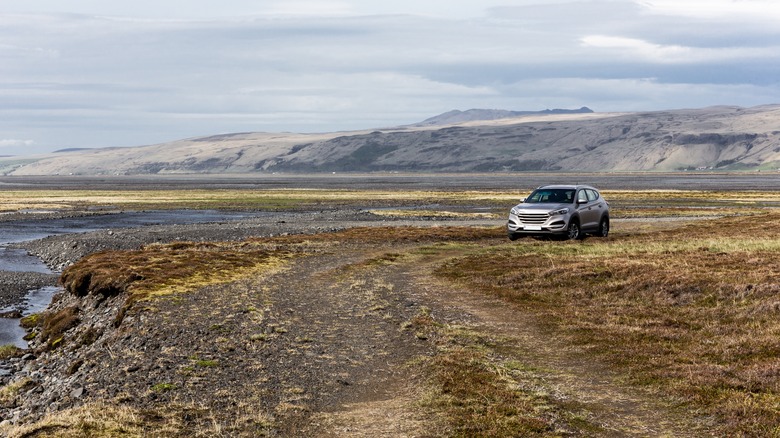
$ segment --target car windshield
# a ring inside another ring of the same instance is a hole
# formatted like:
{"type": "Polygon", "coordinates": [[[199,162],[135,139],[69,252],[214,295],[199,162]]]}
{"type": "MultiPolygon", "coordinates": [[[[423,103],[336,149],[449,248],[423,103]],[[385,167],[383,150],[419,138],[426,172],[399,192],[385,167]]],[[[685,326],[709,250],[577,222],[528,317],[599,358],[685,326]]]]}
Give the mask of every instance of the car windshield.
{"type": "Polygon", "coordinates": [[[573,203],[575,190],[573,189],[536,189],[529,197],[525,199],[525,203],[553,203],[557,204],[564,203],[573,203]]]}

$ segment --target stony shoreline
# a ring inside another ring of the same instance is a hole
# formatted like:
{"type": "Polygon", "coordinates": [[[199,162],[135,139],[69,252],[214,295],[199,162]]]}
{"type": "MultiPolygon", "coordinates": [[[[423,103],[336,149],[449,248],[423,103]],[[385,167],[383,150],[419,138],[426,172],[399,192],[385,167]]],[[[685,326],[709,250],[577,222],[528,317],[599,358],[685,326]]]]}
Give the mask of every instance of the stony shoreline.
{"type": "MultiPolygon", "coordinates": [[[[359,226],[373,226],[390,224],[407,225],[430,223],[430,218],[426,220],[377,216],[361,209],[310,212],[280,212],[270,216],[211,223],[156,225],[133,228],[107,229],[83,233],[57,235],[25,242],[10,244],[9,248],[25,249],[30,255],[37,257],[54,272],[50,274],[30,272],[0,271],[0,309],[14,309],[22,311],[23,300],[30,291],[59,284],[59,272],[82,257],[95,252],[110,250],[133,250],[148,244],[181,241],[232,241],[255,237],[270,237],[288,234],[318,233],[359,226]]],[[[17,213],[0,216],[0,222],[10,221],[52,219],[101,214],[100,212],[17,213]]],[[[442,225],[449,223],[465,223],[462,220],[439,221],[442,225]]]]}
{"type": "Polygon", "coordinates": [[[47,286],[55,286],[58,284],[59,274],[49,274],[29,272],[0,271],[0,309],[23,311],[22,307],[25,296],[31,291],[40,289],[47,286]]]}
{"type": "MultiPolygon", "coordinates": [[[[78,234],[59,235],[13,245],[41,258],[47,266],[56,271],[60,271],[84,256],[94,252],[110,250],[130,250],[154,243],[224,241],[235,241],[253,237],[272,237],[299,234],[311,234],[364,226],[435,225],[439,226],[483,223],[488,226],[498,224],[495,220],[476,221],[393,218],[378,216],[362,210],[342,210],[310,213],[280,213],[271,217],[242,219],[235,221],[186,225],[161,225],[127,229],[109,229],[78,234]]],[[[17,424],[40,418],[47,411],[65,409],[80,404],[83,398],[94,395],[95,388],[102,386],[112,378],[114,370],[103,369],[93,364],[96,354],[107,354],[104,350],[91,348],[91,343],[83,348],[58,349],[53,352],[43,352],[36,341],[32,341],[30,350],[16,357],[0,362],[0,384],[16,384],[20,382],[31,386],[20,389],[24,395],[0,406],[0,424],[17,424]]],[[[123,304],[122,297],[77,297],[62,293],[55,296],[49,308],[51,312],[61,312],[70,307],[80,307],[78,317],[82,328],[91,327],[79,335],[80,343],[90,333],[103,339],[99,344],[114,345],[110,348],[131,348],[140,351],[161,347],[159,337],[147,327],[143,320],[147,315],[142,313],[124,322],[121,329],[112,328],[111,323],[123,304]]],[[[283,308],[274,311],[264,310],[262,319],[269,325],[259,337],[269,338],[283,335],[272,320],[286,318],[283,308]]],[[[386,321],[389,309],[376,322],[396,327],[411,316],[405,313],[417,311],[415,307],[400,306],[397,317],[386,321]]],[[[161,364],[159,369],[155,365],[144,372],[154,376],[162,370],[167,375],[167,365],[161,364]]],[[[41,281],[51,282],[58,280],[56,275],[41,276],[41,281]]],[[[133,373],[139,365],[128,364],[125,373],[133,373]]],[[[104,387],[109,397],[118,388],[104,387]]],[[[153,403],[157,393],[152,392],[147,403],[153,403]]],[[[209,330],[200,330],[196,333],[208,334],[209,330]]],[[[411,343],[419,342],[412,337],[411,343]]],[[[205,321],[206,326],[214,325],[205,321]]]]}

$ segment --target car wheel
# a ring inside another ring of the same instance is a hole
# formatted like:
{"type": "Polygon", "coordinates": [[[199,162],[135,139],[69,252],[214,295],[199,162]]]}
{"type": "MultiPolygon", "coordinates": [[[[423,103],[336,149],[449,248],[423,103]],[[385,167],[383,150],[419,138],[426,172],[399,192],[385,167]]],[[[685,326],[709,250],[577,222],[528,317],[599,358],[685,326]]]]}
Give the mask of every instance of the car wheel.
{"type": "Polygon", "coordinates": [[[580,239],[581,237],[581,232],[578,221],[574,220],[572,220],[569,224],[567,231],[567,238],[570,240],[580,239]]]}
{"type": "Polygon", "coordinates": [[[515,241],[520,238],[520,236],[516,234],[508,234],[508,237],[510,241],[515,241]]]}
{"type": "Polygon", "coordinates": [[[610,226],[608,217],[605,217],[601,219],[599,226],[598,232],[598,236],[603,237],[608,237],[609,231],[610,226]]]}

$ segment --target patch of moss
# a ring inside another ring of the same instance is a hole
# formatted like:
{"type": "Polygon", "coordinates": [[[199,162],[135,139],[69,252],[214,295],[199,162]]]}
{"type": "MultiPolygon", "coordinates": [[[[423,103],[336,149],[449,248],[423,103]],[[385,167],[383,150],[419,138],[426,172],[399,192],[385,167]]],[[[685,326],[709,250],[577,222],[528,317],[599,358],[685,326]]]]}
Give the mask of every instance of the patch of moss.
{"type": "Polygon", "coordinates": [[[41,317],[42,325],[41,337],[46,341],[49,348],[54,348],[60,345],[64,339],[64,333],[68,330],[76,326],[79,322],[78,314],[80,309],[75,306],[71,306],[56,312],[47,312],[41,317]]]}
{"type": "Polygon", "coordinates": [[[23,379],[10,383],[4,387],[0,388],[0,404],[6,404],[12,401],[19,393],[35,386],[35,382],[29,378],[23,378],[23,379]]]}
{"type": "Polygon", "coordinates": [[[14,345],[4,345],[0,346],[0,359],[7,359],[20,356],[23,350],[22,350],[14,345]]]}
{"type": "Polygon", "coordinates": [[[39,325],[40,319],[40,314],[35,313],[28,316],[21,318],[20,322],[20,326],[26,329],[31,329],[39,325]]]}
{"type": "Polygon", "coordinates": [[[152,386],[152,391],[160,393],[168,392],[176,389],[176,385],[172,383],[159,383],[152,386]]]}

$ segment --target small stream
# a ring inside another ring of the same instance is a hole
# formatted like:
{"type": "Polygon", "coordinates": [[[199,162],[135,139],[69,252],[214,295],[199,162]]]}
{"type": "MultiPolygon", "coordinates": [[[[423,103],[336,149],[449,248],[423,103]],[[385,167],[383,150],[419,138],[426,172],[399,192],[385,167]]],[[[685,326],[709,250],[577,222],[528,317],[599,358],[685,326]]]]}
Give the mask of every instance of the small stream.
{"type": "MultiPolygon", "coordinates": [[[[0,222],[0,271],[17,272],[54,273],[36,257],[28,255],[24,250],[7,247],[10,244],[42,239],[49,236],[76,233],[83,233],[110,228],[131,228],[154,225],[190,224],[227,221],[266,215],[271,213],[239,212],[225,212],[213,210],[169,210],[164,211],[122,212],[71,218],[40,219],[0,222]]],[[[43,311],[49,304],[53,295],[62,289],[50,286],[27,291],[23,303],[0,310],[6,311],[22,307],[24,316],[43,311]]],[[[19,319],[9,318],[0,318],[0,345],[12,344],[25,349],[28,343],[22,339],[26,332],[19,326],[19,319]]]]}
{"type": "MultiPolygon", "coordinates": [[[[62,290],[60,287],[47,286],[40,289],[33,290],[28,292],[21,306],[25,309],[24,316],[44,311],[49,304],[54,294],[62,290]]],[[[11,318],[0,318],[0,345],[13,344],[20,348],[27,348],[27,343],[23,338],[27,332],[19,325],[19,319],[11,318]]],[[[3,310],[10,310],[20,306],[14,306],[3,310]]]]}

